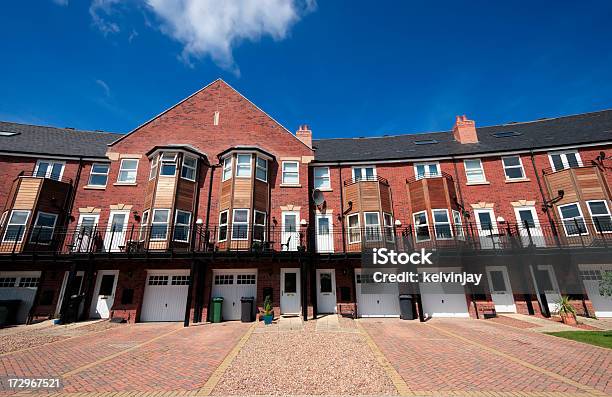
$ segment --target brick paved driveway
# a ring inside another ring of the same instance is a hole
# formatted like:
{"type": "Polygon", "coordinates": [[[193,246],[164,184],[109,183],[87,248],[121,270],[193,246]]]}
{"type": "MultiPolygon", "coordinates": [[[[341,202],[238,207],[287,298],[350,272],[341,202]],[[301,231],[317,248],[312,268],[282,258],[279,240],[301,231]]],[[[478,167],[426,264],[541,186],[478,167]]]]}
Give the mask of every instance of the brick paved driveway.
{"type": "Polygon", "coordinates": [[[166,323],[128,325],[52,343],[27,350],[0,355],[0,374],[31,377],[63,377],[64,392],[151,391],[169,391],[192,390],[201,388],[207,380],[248,329],[249,325],[236,322],[202,325],[183,328],[182,324],[166,323]]]}
{"type": "Polygon", "coordinates": [[[363,327],[406,383],[411,393],[436,391],[449,392],[511,392],[532,394],[545,392],[599,395],[612,394],[612,351],[572,341],[564,340],[484,320],[434,319],[425,323],[405,322],[396,319],[360,320],[363,327]]]}

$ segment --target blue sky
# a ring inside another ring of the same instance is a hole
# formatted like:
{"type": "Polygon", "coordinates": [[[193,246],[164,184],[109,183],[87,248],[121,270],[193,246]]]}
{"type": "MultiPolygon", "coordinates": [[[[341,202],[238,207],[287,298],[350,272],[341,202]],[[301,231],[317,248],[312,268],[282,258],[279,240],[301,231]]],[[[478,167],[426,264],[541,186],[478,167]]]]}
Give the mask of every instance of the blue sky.
{"type": "Polygon", "coordinates": [[[540,1],[493,2],[487,1],[409,1],[271,0],[77,0],[27,0],[5,3],[0,18],[0,93],[0,120],[97,130],[126,132],[220,76],[293,132],[303,122],[311,125],[315,138],[409,133],[451,129],[456,114],[466,114],[480,126],[612,108],[612,2],[540,1]]]}

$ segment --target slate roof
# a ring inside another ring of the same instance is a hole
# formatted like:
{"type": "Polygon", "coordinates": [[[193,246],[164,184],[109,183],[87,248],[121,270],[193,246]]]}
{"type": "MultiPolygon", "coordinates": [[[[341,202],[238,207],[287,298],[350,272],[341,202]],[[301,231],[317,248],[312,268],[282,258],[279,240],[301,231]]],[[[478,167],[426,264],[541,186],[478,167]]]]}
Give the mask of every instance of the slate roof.
{"type": "Polygon", "coordinates": [[[540,120],[483,127],[477,127],[479,143],[473,144],[461,144],[455,141],[451,132],[442,132],[363,138],[317,139],[313,141],[316,162],[357,161],[366,161],[404,159],[411,159],[510,151],[574,145],[607,141],[612,141],[612,109],[595,112],[540,120]],[[495,137],[494,133],[513,132],[521,134],[509,137],[495,137]],[[417,145],[414,141],[421,141],[435,139],[438,143],[417,145]]]}
{"type": "Polygon", "coordinates": [[[7,152],[63,156],[80,157],[106,157],[107,145],[119,138],[122,135],[105,132],[98,132],[22,124],[0,121],[0,151],[7,152]],[[2,132],[17,132],[17,135],[7,136],[2,132]]]}

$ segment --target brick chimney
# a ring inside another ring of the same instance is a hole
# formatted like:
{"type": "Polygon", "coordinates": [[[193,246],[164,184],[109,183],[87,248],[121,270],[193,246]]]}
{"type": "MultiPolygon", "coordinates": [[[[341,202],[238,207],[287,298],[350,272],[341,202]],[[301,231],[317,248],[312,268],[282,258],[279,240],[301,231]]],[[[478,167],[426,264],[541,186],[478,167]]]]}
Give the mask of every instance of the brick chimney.
{"type": "Polygon", "coordinates": [[[460,116],[457,116],[455,124],[453,128],[453,135],[456,141],[462,144],[473,143],[478,143],[478,139],[474,120],[470,120],[464,115],[460,116]]]}
{"type": "Polygon", "coordinates": [[[306,145],[310,148],[312,149],[312,131],[311,131],[309,126],[304,124],[305,125],[300,125],[297,132],[296,133],[296,137],[306,145]]]}

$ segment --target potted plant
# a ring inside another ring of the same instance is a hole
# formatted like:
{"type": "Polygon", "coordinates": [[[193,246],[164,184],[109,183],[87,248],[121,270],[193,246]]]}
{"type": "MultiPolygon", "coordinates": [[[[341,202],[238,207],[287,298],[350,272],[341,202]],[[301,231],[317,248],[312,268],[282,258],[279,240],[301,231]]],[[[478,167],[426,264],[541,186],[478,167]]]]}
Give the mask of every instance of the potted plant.
{"type": "Polygon", "coordinates": [[[271,296],[267,295],[264,301],[263,310],[263,315],[262,315],[264,322],[265,325],[270,325],[272,322],[274,317],[272,304],[271,300],[271,296]]]}
{"type": "Polygon", "coordinates": [[[569,325],[577,325],[576,316],[576,310],[573,306],[570,301],[569,296],[562,296],[558,303],[558,313],[561,318],[563,323],[569,325]]]}

